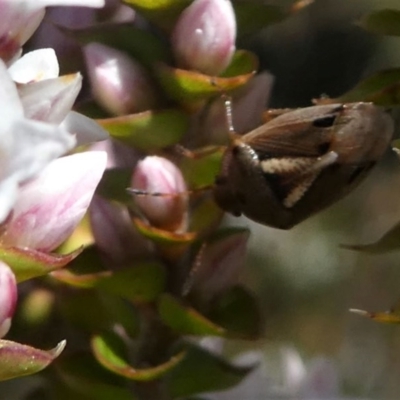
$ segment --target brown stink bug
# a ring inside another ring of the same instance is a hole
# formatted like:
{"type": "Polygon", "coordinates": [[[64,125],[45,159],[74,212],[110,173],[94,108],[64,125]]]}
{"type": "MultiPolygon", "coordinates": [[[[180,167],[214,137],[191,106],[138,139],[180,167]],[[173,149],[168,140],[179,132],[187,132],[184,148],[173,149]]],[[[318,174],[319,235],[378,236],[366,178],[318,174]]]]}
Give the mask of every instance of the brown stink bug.
{"type": "Polygon", "coordinates": [[[370,103],[358,103],[319,105],[287,111],[261,126],[242,136],[232,134],[232,142],[224,154],[220,174],[216,180],[214,190],[215,200],[220,207],[236,216],[243,215],[259,223],[281,229],[288,229],[319,211],[329,206],[347,194],[359,184],[388,148],[393,132],[393,123],[391,117],[380,108],[370,103]]]}

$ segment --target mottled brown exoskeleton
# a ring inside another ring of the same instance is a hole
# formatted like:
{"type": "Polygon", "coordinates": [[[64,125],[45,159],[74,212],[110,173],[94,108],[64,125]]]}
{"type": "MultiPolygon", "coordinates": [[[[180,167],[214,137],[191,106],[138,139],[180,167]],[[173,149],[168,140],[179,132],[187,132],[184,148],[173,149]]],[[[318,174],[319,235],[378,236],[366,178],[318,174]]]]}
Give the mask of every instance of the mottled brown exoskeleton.
{"type": "Polygon", "coordinates": [[[285,112],[265,124],[242,136],[232,134],[232,142],[224,154],[221,171],[215,182],[214,194],[217,204],[223,209],[237,216],[242,214],[258,223],[281,229],[288,229],[319,211],[329,206],[347,194],[359,184],[387,150],[392,137],[393,125],[391,117],[380,108],[370,103],[358,103],[319,105],[285,112]]]}

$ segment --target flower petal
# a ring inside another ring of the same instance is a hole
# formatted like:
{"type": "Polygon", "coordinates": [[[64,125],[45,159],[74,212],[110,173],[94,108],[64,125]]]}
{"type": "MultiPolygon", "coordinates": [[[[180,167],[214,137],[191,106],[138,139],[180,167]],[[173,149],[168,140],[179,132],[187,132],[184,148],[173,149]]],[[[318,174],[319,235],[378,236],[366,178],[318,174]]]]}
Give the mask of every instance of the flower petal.
{"type": "Polygon", "coordinates": [[[26,54],[10,66],[8,70],[12,79],[16,82],[25,84],[30,82],[39,81],[45,79],[57,78],[59,74],[59,66],[56,54],[54,50],[49,48],[32,51],[26,54]]]}
{"type": "Polygon", "coordinates": [[[64,157],[55,160],[46,167],[37,178],[27,183],[20,188],[12,217],[6,228],[2,240],[5,245],[21,246],[48,252],[60,245],[72,232],[83,216],[89,205],[95,189],[104,171],[106,164],[106,153],[92,151],[64,157]]]}
{"type": "Polygon", "coordinates": [[[71,109],[81,88],[82,82],[82,76],[78,73],[64,76],[57,78],[44,80],[24,85],[19,88],[19,92],[23,106],[26,118],[58,124],[61,123],[71,109]]]}
{"type": "Polygon", "coordinates": [[[60,126],[69,132],[75,134],[77,139],[77,146],[83,145],[95,142],[109,139],[108,132],[92,119],[87,117],[82,114],[72,111],[68,113],[68,114],[61,124],[60,126]]]}

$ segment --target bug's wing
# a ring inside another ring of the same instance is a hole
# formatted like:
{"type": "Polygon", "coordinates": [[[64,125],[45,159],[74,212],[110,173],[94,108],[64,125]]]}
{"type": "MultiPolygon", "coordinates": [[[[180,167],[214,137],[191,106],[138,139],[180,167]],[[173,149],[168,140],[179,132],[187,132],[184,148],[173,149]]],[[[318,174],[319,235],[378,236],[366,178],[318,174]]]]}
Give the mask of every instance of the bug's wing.
{"type": "Polygon", "coordinates": [[[312,126],[308,121],[301,121],[283,125],[277,125],[272,123],[276,121],[272,121],[260,127],[242,137],[242,141],[256,152],[261,159],[278,157],[318,157],[325,153],[329,149],[332,133],[332,128],[320,128],[312,126]]]}
{"type": "Polygon", "coordinates": [[[339,129],[341,124],[346,123],[346,108],[341,104],[333,104],[329,105],[316,106],[299,109],[287,112],[277,117],[242,137],[243,142],[253,148],[261,158],[278,157],[317,157],[327,152],[330,146],[331,141],[335,131],[339,129]]]}

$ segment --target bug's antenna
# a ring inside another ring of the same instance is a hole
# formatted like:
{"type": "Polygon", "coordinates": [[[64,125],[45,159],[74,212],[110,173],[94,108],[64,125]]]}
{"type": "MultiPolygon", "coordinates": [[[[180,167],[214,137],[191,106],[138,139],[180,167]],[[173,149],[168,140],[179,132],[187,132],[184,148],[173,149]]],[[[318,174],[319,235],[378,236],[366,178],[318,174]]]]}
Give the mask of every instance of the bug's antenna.
{"type": "Polygon", "coordinates": [[[162,197],[166,198],[167,197],[176,197],[189,195],[203,193],[209,191],[211,191],[214,187],[214,185],[205,185],[207,186],[203,186],[196,188],[180,192],[172,193],[153,192],[149,192],[144,190],[132,188],[127,188],[126,190],[127,192],[136,196],[143,196],[162,197]]]}
{"type": "Polygon", "coordinates": [[[238,135],[235,130],[234,127],[233,120],[232,101],[232,97],[225,92],[218,84],[215,79],[216,78],[212,78],[211,81],[212,85],[216,87],[220,90],[221,96],[222,100],[223,99],[225,111],[225,115],[227,128],[230,138],[233,140],[238,137],[238,135]]]}

